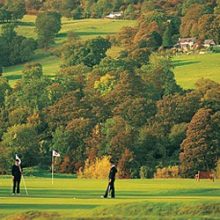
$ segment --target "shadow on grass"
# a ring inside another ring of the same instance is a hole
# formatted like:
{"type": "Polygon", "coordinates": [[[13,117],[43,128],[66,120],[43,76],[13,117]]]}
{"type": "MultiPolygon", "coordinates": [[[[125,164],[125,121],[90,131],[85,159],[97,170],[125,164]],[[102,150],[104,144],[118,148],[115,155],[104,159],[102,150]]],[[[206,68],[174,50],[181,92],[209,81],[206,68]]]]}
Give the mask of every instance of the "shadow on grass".
{"type": "Polygon", "coordinates": [[[20,21],[16,23],[20,26],[30,26],[31,27],[35,26],[34,22],[24,22],[20,21]]]}
{"type": "MultiPolygon", "coordinates": [[[[214,188],[215,189],[186,190],[154,191],[117,191],[116,189],[116,198],[119,199],[156,199],[156,200],[161,199],[167,199],[167,198],[175,200],[179,197],[182,199],[198,199],[199,196],[206,197],[219,197],[220,193],[220,189],[214,188]]],[[[72,198],[76,197],[78,199],[90,199],[99,198],[105,192],[105,188],[94,190],[88,189],[90,190],[84,189],[77,189],[78,187],[73,185],[72,189],[65,189],[65,185],[62,190],[56,188],[54,189],[50,189],[50,185],[43,188],[30,188],[28,197],[35,198],[72,198]]],[[[1,190],[1,196],[7,197],[11,197],[10,192],[11,194],[11,189],[8,187],[3,187],[1,190]]],[[[31,182],[26,179],[26,183],[28,188],[31,186],[31,182]]],[[[21,184],[22,190],[22,195],[26,196],[22,185],[21,184]]],[[[72,183],[74,183],[74,179],[72,179],[72,183]]],[[[56,180],[53,181],[56,183],[56,180]]]]}
{"type": "MultiPolygon", "coordinates": [[[[21,194],[19,197],[11,195],[12,190],[13,189],[9,187],[5,188],[5,187],[1,189],[1,191],[0,196],[14,198],[21,198],[22,200],[22,197],[33,198],[48,198],[46,199],[53,198],[66,198],[89,199],[95,199],[100,198],[101,194],[102,196],[104,192],[104,188],[103,190],[77,190],[73,188],[72,190],[67,189],[69,190],[52,189],[54,190],[49,189],[49,187],[46,189],[36,188],[34,189],[29,187],[29,182],[26,180],[28,192],[29,195],[27,197],[22,184],[21,187],[21,194]]],[[[54,183],[56,183],[56,180],[54,180],[54,183]]]]}
{"type": "Polygon", "coordinates": [[[81,36],[87,36],[100,35],[104,35],[115,34],[115,32],[75,32],[81,36]]]}
{"type": "Polygon", "coordinates": [[[49,210],[53,209],[57,210],[63,209],[61,210],[70,209],[90,209],[98,207],[100,205],[76,204],[24,204],[26,203],[22,204],[12,203],[10,204],[0,204],[0,209],[11,210],[46,210],[50,209],[49,210]]]}
{"type": "Polygon", "coordinates": [[[214,196],[219,197],[220,195],[220,189],[218,188],[211,188],[213,189],[208,188],[205,188],[201,189],[194,189],[176,190],[171,190],[165,191],[167,190],[162,191],[158,190],[158,191],[151,192],[153,191],[134,191],[125,191],[119,192],[121,197],[122,196],[129,197],[129,196],[136,197],[142,197],[155,196],[160,197],[173,196],[214,196]]]}
{"type": "MultiPolygon", "coordinates": [[[[76,32],[77,35],[82,37],[83,36],[94,36],[101,35],[99,36],[104,35],[115,34],[115,32],[76,32]]],[[[55,36],[58,38],[66,38],[68,34],[69,33],[60,33],[55,36]]]]}
{"type": "Polygon", "coordinates": [[[7,80],[18,80],[22,78],[22,76],[20,75],[7,75],[9,76],[5,76],[7,80]]]}
{"type": "Polygon", "coordinates": [[[202,63],[199,61],[195,61],[181,60],[177,60],[173,61],[174,68],[175,67],[182,66],[194,64],[198,63],[202,63]]]}

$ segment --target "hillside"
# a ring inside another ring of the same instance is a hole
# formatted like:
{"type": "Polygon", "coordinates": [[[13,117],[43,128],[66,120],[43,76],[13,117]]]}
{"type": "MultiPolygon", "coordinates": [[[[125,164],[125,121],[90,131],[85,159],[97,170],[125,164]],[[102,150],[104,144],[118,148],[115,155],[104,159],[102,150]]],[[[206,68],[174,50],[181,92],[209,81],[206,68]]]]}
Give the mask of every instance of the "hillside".
{"type": "MultiPolygon", "coordinates": [[[[54,46],[58,46],[64,42],[67,38],[67,34],[69,31],[73,31],[83,40],[94,38],[98,36],[106,37],[106,36],[115,34],[120,31],[122,27],[128,26],[132,26],[136,25],[136,21],[132,20],[121,20],[99,19],[91,19],[75,20],[64,18],[62,18],[62,29],[58,34],[55,39],[56,44],[54,46]]],[[[59,69],[61,62],[59,58],[50,55],[49,51],[41,50],[37,50],[33,59],[31,62],[37,62],[42,64],[44,72],[44,74],[52,76],[56,74],[59,69]]],[[[26,15],[19,24],[16,30],[18,34],[26,37],[30,37],[36,39],[37,35],[35,29],[35,22],[36,16],[26,15]]],[[[18,78],[20,80],[24,64],[20,64],[12,66],[4,68],[4,74],[10,82],[13,85],[18,78]]],[[[118,52],[118,48],[113,47],[108,53],[113,54],[118,52]]]]}

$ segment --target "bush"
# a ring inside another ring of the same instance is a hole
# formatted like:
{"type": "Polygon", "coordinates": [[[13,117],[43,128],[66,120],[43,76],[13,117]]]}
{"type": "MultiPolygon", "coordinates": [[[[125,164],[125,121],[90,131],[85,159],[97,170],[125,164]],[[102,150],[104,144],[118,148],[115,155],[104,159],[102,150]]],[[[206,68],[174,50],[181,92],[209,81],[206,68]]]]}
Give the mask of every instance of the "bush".
{"type": "Polygon", "coordinates": [[[153,176],[153,172],[151,168],[146,166],[142,166],[140,169],[140,170],[139,174],[141,179],[150,178],[153,176]]]}
{"type": "Polygon", "coordinates": [[[216,178],[220,179],[220,158],[217,163],[216,170],[215,174],[216,178]]]}
{"type": "Polygon", "coordinates": [[[220,46],[213,46],[212,49],[213,52],[216,53],[220,53],[220,46]]]}
{"type": "Polygon", "coordinates": [[[175,178],[179,177],[179,167],[177,166],[168,166],[170,167],[158,168],[157,167],[156,173],[154,175],[155,178],[175,178]]]}
{"type": "Polygon", "coordinates": [[[81,168],[77,174],[78,178],[88,178],[103,179],[108,177],[108,174],[111,166],[110,161],[110,157],[108,156],[104,156],[100,158],[96,158],[95,161],[90,161],[88,158],[85,163],[84,169],[81,168]]]}

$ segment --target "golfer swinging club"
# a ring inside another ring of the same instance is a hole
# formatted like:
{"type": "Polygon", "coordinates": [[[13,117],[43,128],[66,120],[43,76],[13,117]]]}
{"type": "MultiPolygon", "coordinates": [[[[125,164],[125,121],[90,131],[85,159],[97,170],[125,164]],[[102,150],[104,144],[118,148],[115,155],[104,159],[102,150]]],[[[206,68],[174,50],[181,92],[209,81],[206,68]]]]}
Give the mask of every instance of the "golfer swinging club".
{"type": "Polygon", "coordinates": [[[12,167],[12,171],[13,187],[13,191],[12,195],[16,195],[15,194],[16,191],[17,195],[20,195],[20,184],[21,180],[22,170],[20,164],[21,162],[16,156],[15,163],[12,167]]]}
{"type": "Polygon", "coordinates": [[[111,162],[111,168],[109,174],[109,181],[108,186],[104,195],[103,198],[107,198],[109,193],[110,193],[111,190],[111,198],[115,198],[115,189],[114,184],[115,180],[115,176],[117,172],[117,170],[113,161],[111,159],[110,164],[111,162]]]}

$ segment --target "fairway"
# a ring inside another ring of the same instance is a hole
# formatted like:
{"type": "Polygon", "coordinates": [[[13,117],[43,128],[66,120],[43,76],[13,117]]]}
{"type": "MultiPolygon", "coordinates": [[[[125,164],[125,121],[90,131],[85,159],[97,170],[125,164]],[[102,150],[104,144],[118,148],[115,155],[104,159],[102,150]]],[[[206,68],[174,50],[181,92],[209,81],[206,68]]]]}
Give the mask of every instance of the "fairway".
{"type": "Polygon", "coordinates": [[[220,54],[198,54],[196,55],[185,55],[175,56],[173,59],[175,78],[176,76],[177,83],[186,89],[194,88],[195,87],[195,83],[198,79],[205,78],[213,80],[217,82],[220,82],[220,54]]]}
{"type": "Polygon", "coordinates": [[[195,180],[167,179],[133,180],[116,180],[116,199],[104,199],[100,198],[104,191],[107,183],[106,180],[92,180],[68,178],[55,178],[53,186],[50,178],[30,177],[26,178],[26,184],[28,188],[29,196],[25,195],[23,188],[21,197],[11,196],[11,178],[3,177],[0,182],[0,218],[3,219],[9,216],[12,217],[6,219],[16,219],[15,217],[21,216],[21,219],[25,219],[24,216],[34,217],[30,219],[58,219],[89,219],[98,219],[104,217],[107,219],[124,219],[129,216],[130,219],[145,219],[150,216],[157,220],[161,215],[165,217],[171,216],[168,219],[176,219],[179,214],[187,216],[191,219],[199,219],[203,217],[207,219],[219,219],[220,213],[220,181],[212,182],[209,180],[203,180],[200,182],[195,182],[195,180]],[[175,210],[181,210],[180,214],[175,210]]]}

